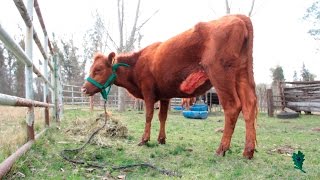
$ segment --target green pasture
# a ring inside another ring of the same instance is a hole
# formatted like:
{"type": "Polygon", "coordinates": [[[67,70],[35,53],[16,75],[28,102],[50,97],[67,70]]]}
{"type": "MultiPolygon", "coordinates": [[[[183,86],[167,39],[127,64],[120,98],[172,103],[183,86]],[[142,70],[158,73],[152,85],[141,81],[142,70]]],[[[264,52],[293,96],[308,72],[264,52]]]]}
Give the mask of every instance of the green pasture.
{"type": "Polygon", "coordinates": [[[156,110],[152,126],[151,141],[145,146],[137,146],[144,129],[144,112],[129,110],[124,113],[120,113],[110,110],[111,117],[128,128],[128,133],[126,137],[105,137],[99,133],[83,151],[71,157],[83,159],[90,163],[98,163],[106,168],[91,167],[87,164],[81,165],[70,163],[61,158],[60,153],[63,149],[69,149],[76,148],[82,145],[95,129],[90,126],[96,123],[101,126],[104,122],[98,122],[97,117],[104,111],[96,110],[93,114],[86,110],[66,110],[60,128],[53,124],[46,134],[37,141],[29,152],[19,159],[10,172],[4,179],[15,179],[19,178],[30,179],[132,179],[320,179],[320,133],[317,128],[320,128],[320,115],[301,115],[298,119],[288,120],[282,120],[268,117],[264,114],[259,114],[257,132],[258,145],[253,160],[243,159],[242,154],[244,146],[245,134],[244,122],[240,115],[232,140],[231,149],[227,152],[225,157],[219,157],[214,154],[220,142],[222,134],[218,129],[223,127],[223,114],[219,112],[212,112],[207,120],[195,120],[185,119],[179,112],[170,111],[167,122],[167,140],[165,145],[158,145],[157,140],[159,125],[156,110]],[[134,167],[121,170],[113,170],[112,167],[128,165],[137,163],[149,163],[159,168],[175,172],[183,177],[174,177],[165,175],[156,170],[146,167],[134,167]],[[306,173],[294,168],[294,164],[291,156],[293,152],[298,152],[298,149],[306,155],[303,167],[306,173]],[[87,125],[92,128],[85,129],[87,125]]]}

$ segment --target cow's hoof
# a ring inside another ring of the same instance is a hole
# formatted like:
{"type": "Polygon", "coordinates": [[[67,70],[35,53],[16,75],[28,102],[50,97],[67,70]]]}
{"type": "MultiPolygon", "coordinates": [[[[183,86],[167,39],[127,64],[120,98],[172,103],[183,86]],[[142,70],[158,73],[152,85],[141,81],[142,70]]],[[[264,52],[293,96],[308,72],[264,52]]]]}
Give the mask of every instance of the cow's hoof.
{"type": "Polygon", "coordinates": [[[158,144],[166,144],[166,142],[165,138],[159,138],[158,140],[158,144]]]}
{"type": "Polygon", "coordinates": [[[226,151],[230,148],[226,148],[221,145],[220,146],[216,151],[216,155],[219,156],[225,156],[226,151]]]}
{"type": "Polygon", "coordinates": [[[138,146],[142,146],[146,144],[149,140],[141,140],[141,141],[138,145],[138,146]]]}
{"type": "Polygon", "coordinates": [[[216,154],[217,156],[221,156],[221,157],[225,156],[225,152],[227,151],[218,151],[217,149],[216,154]]]}
{"type": "Polygon", "coordinates": [[[250,150],[246,149],[245,149],[243,153],[243,156],[248,159],[252,159],[253,158],[254,150],[255,149],[248,149],[250,150]]]}

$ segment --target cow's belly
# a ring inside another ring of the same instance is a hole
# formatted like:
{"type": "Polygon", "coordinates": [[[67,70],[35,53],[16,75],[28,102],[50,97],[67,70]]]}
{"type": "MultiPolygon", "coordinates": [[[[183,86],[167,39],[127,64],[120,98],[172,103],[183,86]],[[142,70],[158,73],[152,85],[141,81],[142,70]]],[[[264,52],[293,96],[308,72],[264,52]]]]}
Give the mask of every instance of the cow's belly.
{"type": "Polygon", "coordinates": [[[177,81],[173,77],[173,82],[171,83],[169,82],[165,84],[170,84],[168,88],[168,86],[160,88],[159,98],[165,98],[182,97],[180,98],[189,97],[195,97],[201,95],[202,95],[212,87],[211,83],[204,71],[197,71],[190,74],[184,79],[181,81],[177,81]]]}

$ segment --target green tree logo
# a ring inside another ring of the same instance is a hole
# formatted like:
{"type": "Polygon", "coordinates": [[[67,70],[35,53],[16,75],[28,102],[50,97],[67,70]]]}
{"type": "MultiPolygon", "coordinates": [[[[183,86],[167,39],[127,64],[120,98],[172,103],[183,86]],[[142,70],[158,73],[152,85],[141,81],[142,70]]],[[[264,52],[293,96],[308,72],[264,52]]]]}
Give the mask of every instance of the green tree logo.
{"type": "Polygon", "coordinates": [[[293,159],[295,167],[294,168],[298,169],[305,173],[307,172],[302,169],[304,158],[305,155],[300,151],[299,150],[297,154],[295,153],[293,153],[292,159],[293,159]]]}

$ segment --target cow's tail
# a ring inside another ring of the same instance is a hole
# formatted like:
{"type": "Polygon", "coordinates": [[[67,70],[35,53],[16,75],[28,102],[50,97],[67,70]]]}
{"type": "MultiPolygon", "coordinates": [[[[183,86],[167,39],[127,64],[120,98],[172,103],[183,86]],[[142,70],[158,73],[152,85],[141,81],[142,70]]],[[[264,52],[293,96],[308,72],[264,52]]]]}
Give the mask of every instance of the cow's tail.
{"type": "Polygon", "coordinates": [[[253,26],[251,20],[246,16],[242,15],[238,15],[245,24],[246,26],[247,33],[246,40],[244,45],[246,50],[248,60],[247,58],[247,60],[248,78],[250,85],[255,88],[255,85],[253,71],[253,26]]]}
{"type": "MultiPolygon", "coordinates": [[[[251,21],[248,17],[243,15],[239,15],[239,16],[245,23],[247,31],[247,35],[245,47],[247,55],[247,69],[249,86],[255,91],[255,85],[253,69],[253,26],[251,21]]],[[[255,118],[254,122],[255,130],[257,127],[257,120],[258,110],[257,101],[257,97],[253,97],[256,98],[255,105],[255,118]]],[[[256,138],[256,145],[258,144],[256,138]]],[[[254,92],[255,96],[257,95],[254,92]]]]}

